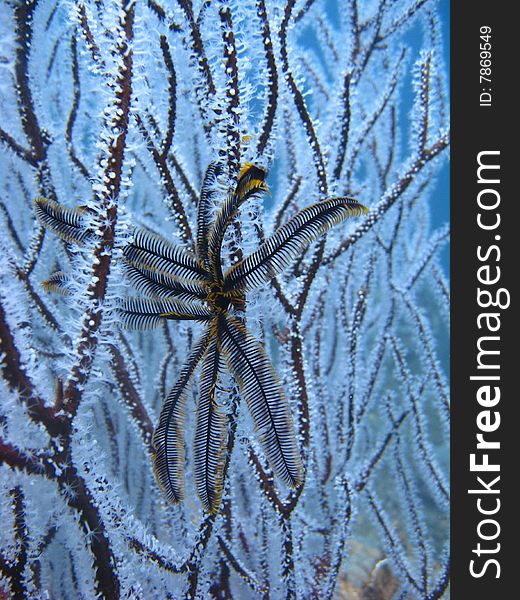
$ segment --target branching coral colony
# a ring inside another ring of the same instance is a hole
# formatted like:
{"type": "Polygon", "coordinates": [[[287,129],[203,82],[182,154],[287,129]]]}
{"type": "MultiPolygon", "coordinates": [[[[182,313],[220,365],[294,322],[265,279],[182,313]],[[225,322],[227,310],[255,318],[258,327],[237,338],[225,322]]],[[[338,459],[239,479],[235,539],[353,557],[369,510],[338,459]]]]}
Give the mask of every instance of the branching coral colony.
{"type": "MultiPolygon", "coordinates": [[[[195,344],[177,382],[165,400],[153,439],[155,473],[169,501],[178,503],[183,497],[183,467],[184,459],[183,426],[190,382],[199,363],[202,367],[195,432],[194,453],[196,488],[204,507],[212,512],[218,509],[222,494],[228,422],[217,400],[219,374],[224,359],[248,405],[265,453],[275,474],[289,486],[296,487],[301,483],[303,474],[288,405],[283,388],[262,345],[248,332],[240,315],[245,307],[246,293],[270,281],[291,264],[309,244],[348,216],[355,216],[368,212],[364,206],[349,198],[332,198],[307,207],[282,226],[253,253],[223,272],[221,251],[226,231],[244,202],[267,188],[264,170],[248,162],[239,172],[237,184],[213,219],[211,213],[214,192],[212,179],[222,168],[216,162],[207,169],[197,208],[196,255],[150,232],[138,230],[123,252],[127,274],[134,286],[146,295],[147,299],[130,299],[122,303],[119,312],[123,326],[140,329],[157,326],[161,320],[194,320],[205,324],[204,332],[195,344]]],[[[43,224],[67,242],[81,244],[92,234],[82,223],[83,211],[67,209],[55,202],[40,198],[35,203],[36,213],[43,224]]],[[[68,278],[59,270],[44,283],[48,290],[66,292],[68,278]]]]}
{"type": "Polygon", "coordinates": [[[240,598],[246,600],[373,597],[439,600],[449,595],[449,381],[448,376],[449,280],[442,260],[450,229],[432,219],[432,204],[441,202],[438,182],[449,148],[449,98],[440,13],[444,0],[12,0],[0,5],[0,597],[70,599],[240,598]],[[369,214],[327,229],[333,222],[362,209],[347,197],[369,205],[369,214]],[[157,331],[125,331],[121,324],[141,328],[157,326],[157,331]],[[267,167],[272,197],[265,195],[267,167]]]}

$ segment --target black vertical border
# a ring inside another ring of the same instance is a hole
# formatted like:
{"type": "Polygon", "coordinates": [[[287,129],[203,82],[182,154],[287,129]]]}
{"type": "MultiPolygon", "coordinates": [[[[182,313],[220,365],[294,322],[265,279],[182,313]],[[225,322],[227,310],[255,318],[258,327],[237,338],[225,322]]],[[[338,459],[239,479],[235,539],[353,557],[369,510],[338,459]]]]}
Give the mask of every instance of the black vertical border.
{"type": "Polygon", "coordinates": [[[517,345],[520,329],[516,311],[516,298],[512,287],[518,278],[520,250],[519,190],[512,191],[515,175],[520,173],[518,141],[520,133],[520,107],[517,90],[520,77],[518,44],[520,33],[513,11],[514,3],[453,0],[451,4],[451,106],[452,134],[451,159],[451,275],[452,311],[451,347],[452,407],[451,461],[452,501],[451,521],[452,567],[451,597],[455,600],[499,600],[520,597],[515,575],[520,576],[520,567],[512,565],[517,554],[513,540],[517,537],[520,503],[515,484],[520,478],[520,436],[516,406],[520,400],[515,371],[520,375],[517,345]],[[477,495],[468,494],[468,490],[476,488],[478,474],[489,480],[491,474],[470,473],[470,454],[476,452],[477,416],[482,408],[475,399],[480,383],[470,380],[470,375],[483,374],[477,371],[478,314],[492,309],[479,308],[477,302],[477,269],[484,264],[477,259],[477,246],[485,248],[494,243],[500,245],[500,262],[495,262],[496,252],[488,262],[500,266],[501,278],[495,289],[502,286],[511,292],[511,304],[507,310],[499,310],[501,323],[499,348],[501,401],[495,409],[500,412],[501,426],[490,439],[500,440],[501,448],[489,453],[490,461],[500,463],[499,482],[501,509],[494,517],[502,530],[495,541],[480,540],[477,534],[478,522],[486,518],[477,509],[477,495]],[[500,150],[500,184],[494,187],[500,192],[500,227],[492,232],[484,231],[477,225],[477,194],[483,187],[477,183],[477,154],[487,150],[500,150]],[[492,61],[491,84],[480,83],[480,26],[491,26],[492,61]],[[471,558],[479,560],[477,568],[482,569],[486,556],[500,562],[500,578],[495,578],[497,568],[490,566],[481,578],[472,577],[469,568],[471,558]],[[479,97],[483,87],[491,87],[492,107],[479,107],[479,97]],[[500,552],[478,556],[473,552],[480,541],[482,549],[500,543],[500,552]]]}

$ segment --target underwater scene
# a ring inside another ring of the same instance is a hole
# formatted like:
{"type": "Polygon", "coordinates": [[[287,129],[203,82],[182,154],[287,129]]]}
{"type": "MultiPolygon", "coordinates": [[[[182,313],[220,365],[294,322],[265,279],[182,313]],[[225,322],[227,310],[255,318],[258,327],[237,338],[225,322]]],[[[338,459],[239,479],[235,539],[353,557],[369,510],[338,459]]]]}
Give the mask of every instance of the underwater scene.
{"type": "Polygon", "coordinates": [[[449,3],[429,0],[0,0],[0,525],[0,599],[261,599],[432,600],[449,598],[449,3]]]}

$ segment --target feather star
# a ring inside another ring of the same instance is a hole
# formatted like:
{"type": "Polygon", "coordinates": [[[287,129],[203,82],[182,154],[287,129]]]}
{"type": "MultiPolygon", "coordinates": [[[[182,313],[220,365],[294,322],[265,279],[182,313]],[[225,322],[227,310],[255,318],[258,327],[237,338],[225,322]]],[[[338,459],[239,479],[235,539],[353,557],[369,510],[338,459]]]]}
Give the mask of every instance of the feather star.
{"type": "MultiPolygon", "coordinates": [[[[218,378],[224,366],[229,370],[249,408],[262,448],[274,473],[289,486],[296,487],[302,483],[303,469],[287,399],[282,385],[261,343],[252,336],[235,312],[244,310],[246,293],[268,282],[284,270],[316,239],[347,217],[366,213],[368,209],[355,200],[344,197],[326,199],[303,209],[261,244],[258,249],[223,272],[221,254],[225,233],[245,201],[268,190],[265,170],[247,162],[239,173],[235,188],[230,191],[216,216],[211,215],[216,192],[212,184],[223,166],[213,162],[206,171],[197,208],[196,253],[172,244],[162,237],[145,230],[135,230],[133,239],[123,250],[125,269],[130,281],[147,298],[125,299],[118,310],[123,326],[140,329],[154,327],[164,320],[192,320],[204,324],[203,333],[193,347],[176,383],[164,401],[153,437],[154,469],[159,484],[168,500],[173,503],[181,502],[184,495],[183,475],[184,455],[183,433],[186,407],[191,382],[200,363],[201,369],[196,417],[194,448],[195,482],[198,495],[205,509],[211,512],[217,511],[222,497],[227,435],[227,415],[216,401],[218,378]]],[[[90,233],[82,225],[83,209],[72,210],[62,207],[59,203],[41,198],[35,202],[36,212],[42,223],[69,243],[83,243],[90,233]]],[[[43,284],[55,292],[68,281],[58,272],[43,284]]]]}

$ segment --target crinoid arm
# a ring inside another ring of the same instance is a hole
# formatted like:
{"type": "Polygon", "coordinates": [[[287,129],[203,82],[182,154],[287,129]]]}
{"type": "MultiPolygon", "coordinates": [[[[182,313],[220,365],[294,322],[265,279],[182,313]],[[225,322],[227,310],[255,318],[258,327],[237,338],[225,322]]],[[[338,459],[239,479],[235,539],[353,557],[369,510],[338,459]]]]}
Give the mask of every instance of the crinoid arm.
{"type": "Polygon", "coordinates": [[[221,316],[219,326],[219,344],[230,372],[237,383],[250,411],[265,454],[274,473],[289,486],[296,487],[302,482],[302,465],[296,442],[294,430],[285,393],[272,365],[263,348],[247,331],[243,324],[232,316],[221,316]]]}
{"type": "Polygon", "coordinates": [[[185,304],[173,298],[143,299],[137,298],[133,299],[132,298],[122,301],[117,310],[121,323],[125,328],[142,330],[155,328],[162,320],[192,320],[206,322],[210,320],[213,316],[212,312],[201,304],[185,304]]]}
{"type": "Polygon", "coordinates": [[[190,252],[169,242],[161,236],[145,230],[136,230],[132,241],[124,247],[123,253],[126,260],[142,272],[163,272],[179,279],[183,279],[197,283],[202,279],[208,279],[208,274],[190,252]]]}
{"type": "Polygon", "coordinates": [[[348,198],[332,198],[317,203],[302,210],[289,221],[281,227],[254,252],[228,270],[224,278],[224,289],[228,294],[238,290],[248,291],[256,288],[269,281],[289,266],[312,242],[349,216],[356,216],[367,213],[368,209],[355,200],[348,198]]]}
{"type": "Polygon", "coordinates": [[[204,280],[186,279],[181,279],[171,275],[167,272],[155,269],[148,269],[124,259],[123,264],[123,270],[128,279],[137,290],[150,297],[163,298],[174,297],[183,302],[189,303],[193,301],[201,301],[207,298],[208,291],[204,280]]]}
{"type": "Polygon", "coordinates": [[[222,360],[221,354],[217,342],[217,336],[215,331],[202,362],[197,409],[194,448],[195,478],[197,493],[204,507],[210,512],[214,512],[218,510],[222,494],[227,434],[227,420],[224,412],[217,402],[216,394],[218,378],[222,360]]]}
{"type": "Polygon", "coordinates": [[[209,263],[212,273],[215,278],[220,279],[222,274],[221,267],[221,249],[225,234],[227,229],[235,217],[241,205],[249,199],[262,192],[269,191],[265,181],[267,173],[261,168],[251,163],[246,163],[242,168],[239,174],[236,187],[227,197],[216,217],[209,231],[208,249],[209,263]]]}
{"type": "Polygon", "coordinates": [[[209,269],[208,256],[208,238],[212,220],[212,213],[213,205],[217,192],[215,188],[216,179],[222,171],[222,165],[218,162],[211,162],[205,173],[201,189],[200,197],[197,207],[197,245],[196,243],[197,256],[201,264],[207,269],[209,269]]]}
{"type": "Polygon", "coordinates": [[[70,289],[71,277],[62,271],[54,271],[46,280],[42,281],[42,285],[46,292],[52,292],[60,294],[63,296],[68,296],[70,293],[70,289]]]}
{"type": "Polygon", "coordinates": [[[154,452],[153,459],[154,471],[159,485],[169,502],[176,503],[183,499],[184,491],[183,475],[185,456],[184,434],[185,408],[192,379],[198,365],[208,348],[215,325],[210,325],[194,346],[184,366],[176,383],[169,393],[162,407],[158,424],[154,433],[152,443],[154,452]]]}
{"type": "Polygon", "coordinates": [[[74,209],[68,208],[55,201],[40,197],[34,201],[35,212],[40,222],[48,229],[68,243],[81,245],[93,234],[86,226],[84,220],[86,209],[82,208],[74,209]]]}

